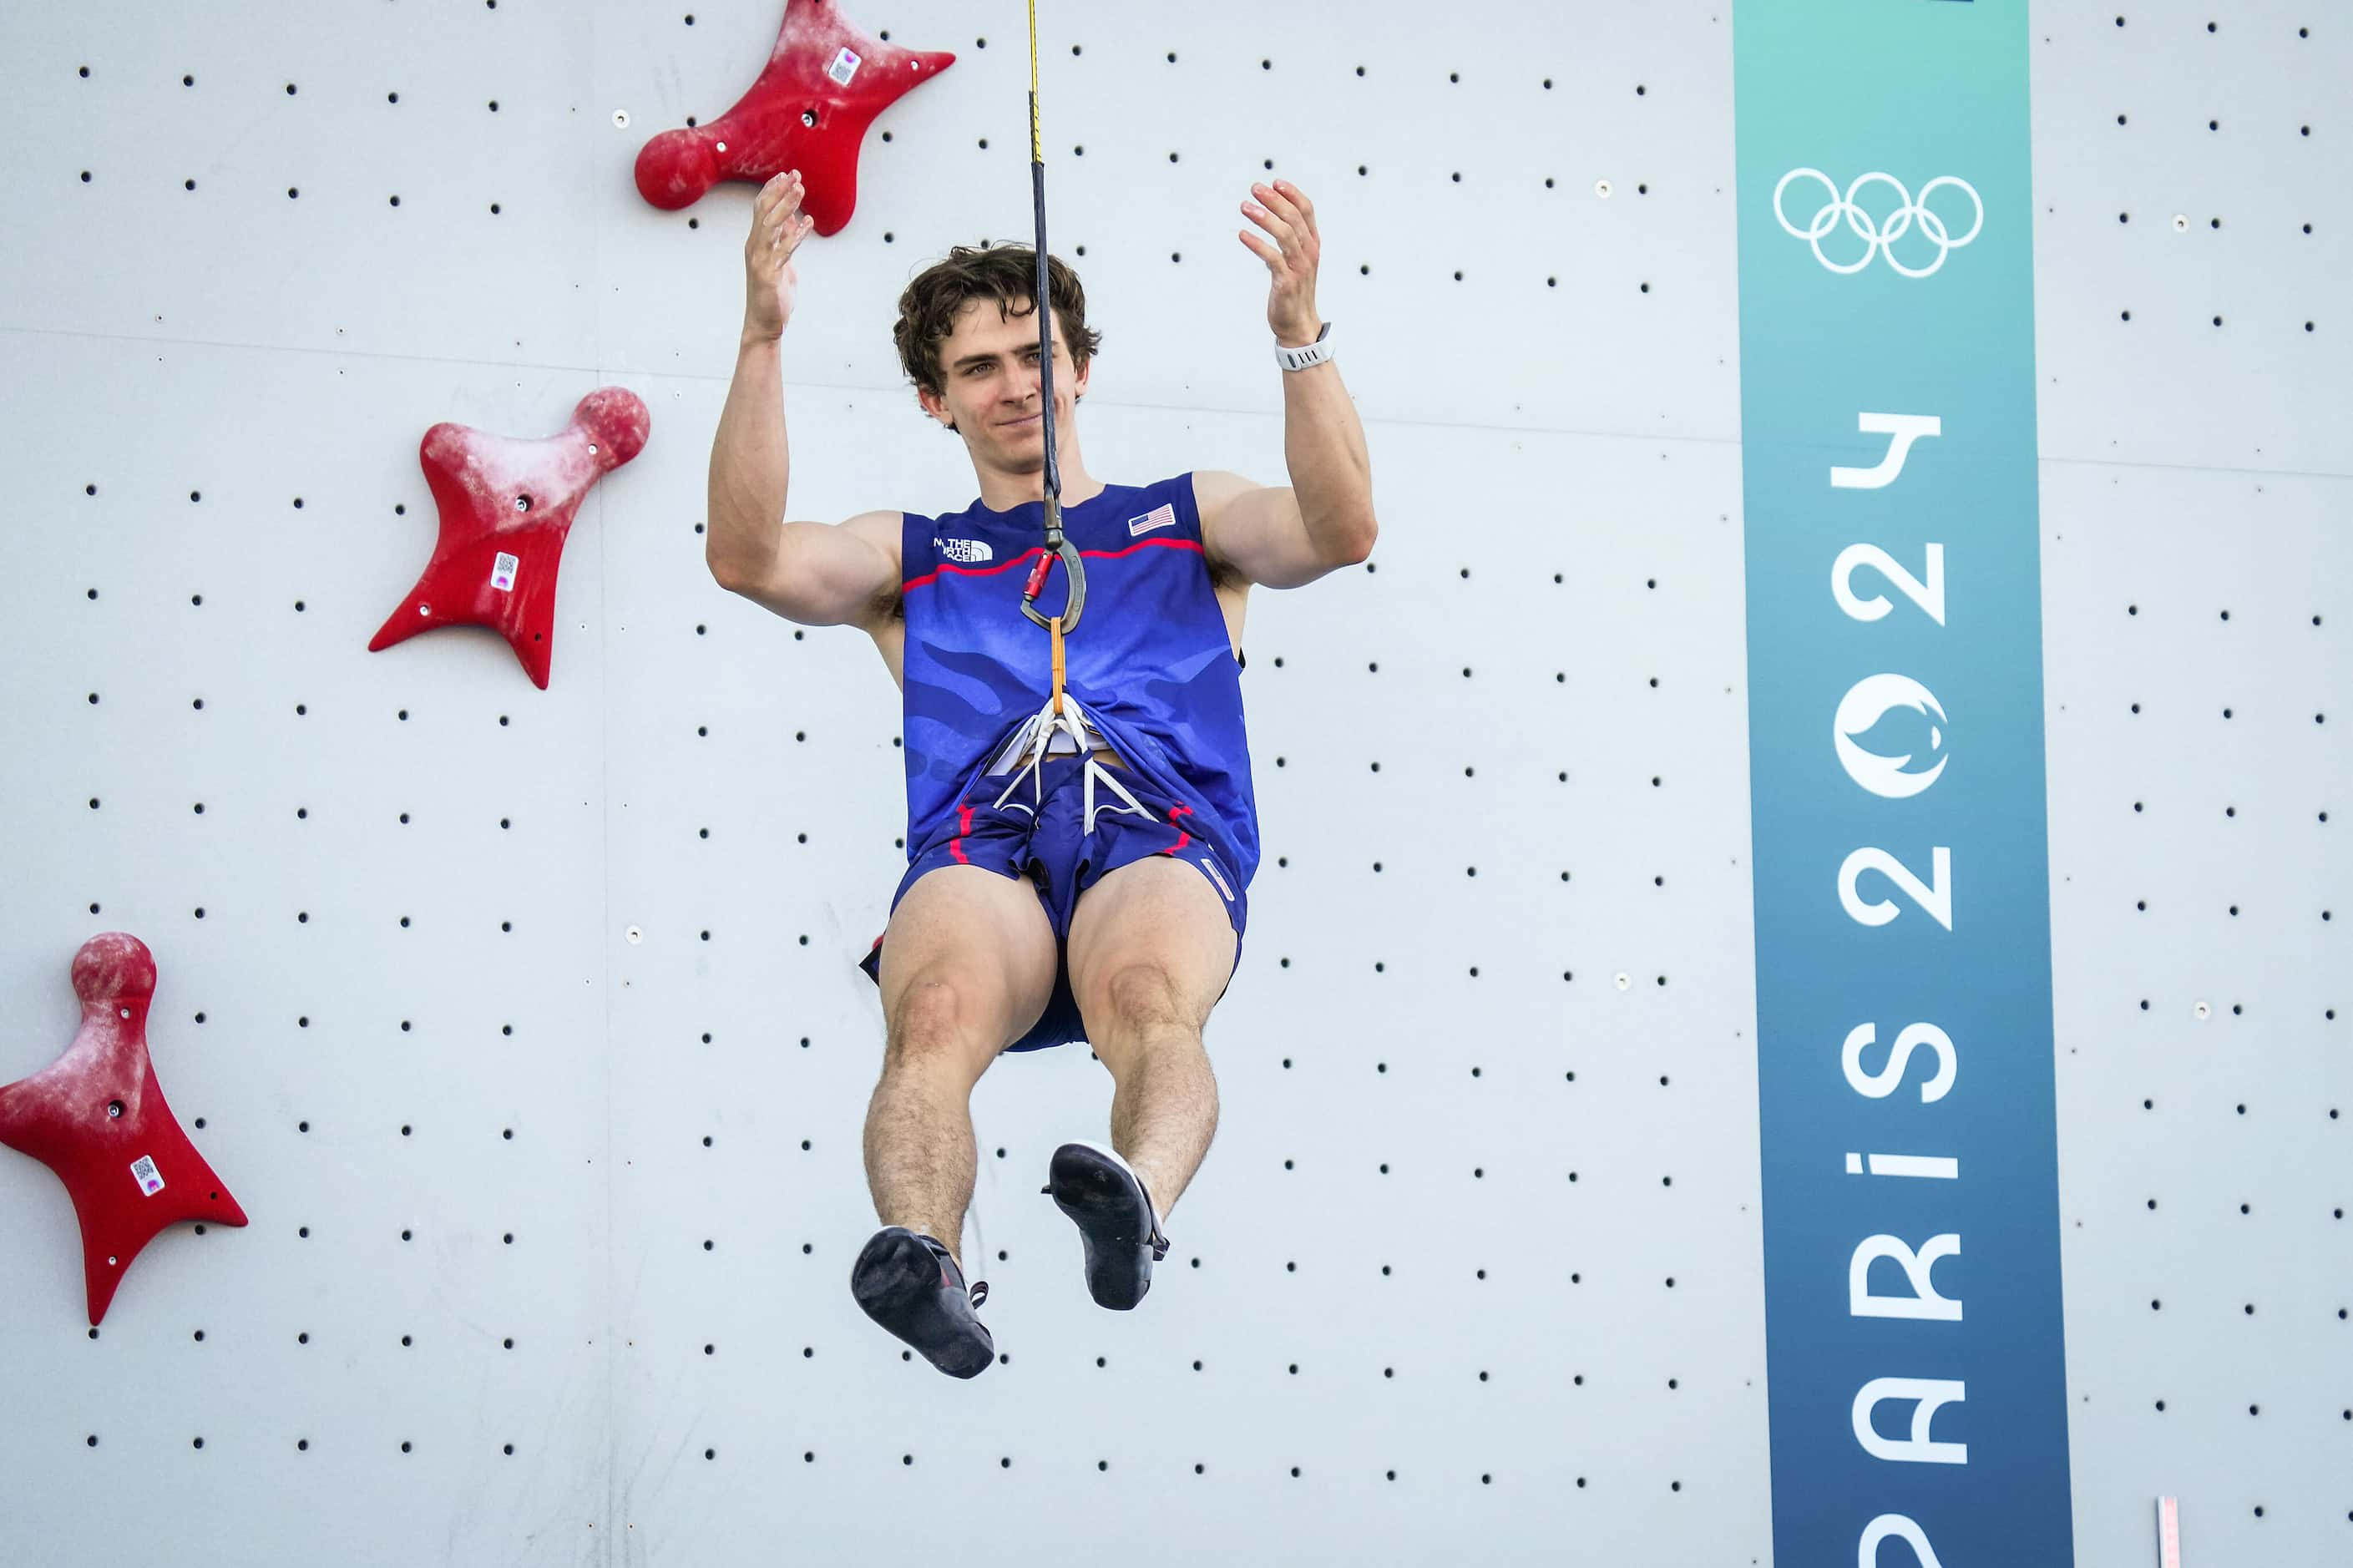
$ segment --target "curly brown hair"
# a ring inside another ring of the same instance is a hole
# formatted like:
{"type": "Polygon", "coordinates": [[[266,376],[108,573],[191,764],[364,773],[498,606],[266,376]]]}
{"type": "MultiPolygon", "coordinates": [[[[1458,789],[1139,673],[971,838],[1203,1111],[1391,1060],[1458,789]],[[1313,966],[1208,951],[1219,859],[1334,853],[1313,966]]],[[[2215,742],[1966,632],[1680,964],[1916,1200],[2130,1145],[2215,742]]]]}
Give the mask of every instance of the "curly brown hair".
{"type": "MultiPolygon", "coordinates": [[[[972,299],[996,299],[1003,320],[1032,314],[1037,266],[1035,247],[1008,243],[991,246],[985,241],[981,247],[954,246],[946,258],[927,268],[910,283],[901,296],[893,335],[904,372],[917,386],[937,396],[944,396],[940,352],[963,305],[972,299]],[[1017,302],[1029,308],[1014,311],[1017,302]]],[[[1058,257],[1048,254],[1048,292],[1074,367],[1083,372],[1099,347],[1102,334],[1086,327],[1084,292],[1077,274],[1058,257]]]]}

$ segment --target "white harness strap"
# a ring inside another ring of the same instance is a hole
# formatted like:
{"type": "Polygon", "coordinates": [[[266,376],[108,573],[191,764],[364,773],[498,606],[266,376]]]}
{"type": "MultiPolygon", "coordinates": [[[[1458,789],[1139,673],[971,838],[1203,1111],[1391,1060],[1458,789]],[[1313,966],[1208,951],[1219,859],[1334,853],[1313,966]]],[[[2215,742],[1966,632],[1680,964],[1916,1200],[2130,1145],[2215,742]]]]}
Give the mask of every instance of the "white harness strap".
{"type": "Polygon", "coordinates": [[[1032,784],[1032,803],[1042,803],[1042,763],[1050,752],[1074,752],[1083,758],[1082,835],[1092,835],[1099,811],[1108,809],[1157,822],[1158,818],[1138,802],[1115,775],[1094,759],[1092,750],[1105,743],[1099,729],[1066,689],[1062,695],[1063,711],[1058,714],[1050,699],[1037,713],[1024,722],[987,770],[989,776],[1018,769],[995,805],[1002,809],[1027,774],[1032,784]],[[1098,779],[1125,805],[1117,808],[1096,806],[1095,788],[1098,779]]]}

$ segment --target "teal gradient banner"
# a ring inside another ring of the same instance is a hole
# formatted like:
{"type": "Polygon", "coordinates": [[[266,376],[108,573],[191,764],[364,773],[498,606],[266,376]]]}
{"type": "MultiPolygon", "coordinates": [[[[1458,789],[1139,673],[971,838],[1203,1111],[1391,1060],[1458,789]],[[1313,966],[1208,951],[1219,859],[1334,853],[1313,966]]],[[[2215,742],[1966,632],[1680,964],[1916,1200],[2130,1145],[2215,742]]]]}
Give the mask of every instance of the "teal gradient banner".
{"type": "Polygon", "coordinates": [[[2054,1568],[2073,1562],[2058,1221],[2041,635],[2026,0],[1740,0],[1734,9],[1739,306],[1763,1215],[1774,1560],[1782,1568],[2054,1568]]]}

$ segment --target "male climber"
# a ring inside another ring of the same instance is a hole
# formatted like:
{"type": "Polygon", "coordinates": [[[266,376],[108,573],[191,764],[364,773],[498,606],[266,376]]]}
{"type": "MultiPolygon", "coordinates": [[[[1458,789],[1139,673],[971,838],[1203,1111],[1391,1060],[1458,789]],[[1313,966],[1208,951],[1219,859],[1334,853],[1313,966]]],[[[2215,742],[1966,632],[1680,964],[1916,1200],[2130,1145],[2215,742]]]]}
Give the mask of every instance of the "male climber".
{"type": "MultiPolygon", "coordinates": [[[[967,447],[980,496],[955,514],[867,511],[837,525],[789,521],[779,341],[795,304],[794,251],[810,229],[797,171],[762,187],[746,244],[747,300],[737,363],[711,456],[707,563],[720,584],[804,626],[855,625],[871,636],[903,694],[909,862],[865,970],[881,988],[885,1058],[865,1124],[863,1153],[881,1228],[853,1264],[851,1291],[866,1313],[948,1374],[970,1378],[996,1359],[992,1335],[975,1315],[988,1286],[965,1287],[959,1241],[976,1173],[970,1091],[997,1054],[1085,1041],[1114,1077],[1110,1146],[1066,1142],[1051,1157],[1045,1190],[1080,1228],[1089,1293],[1106,1308],[1134,1308],[1169,1244],[1160,1226],[1202,1160],[1216,1128],[1217,1092],[1201,1031],[1238,963],[1259,843],[1239,673],[1248,587],[1296,588],[1367,557],[1377,536],[1365,440],[1314,304],[1319,239],[1309,198],[1286,182],[1253,185],[1241,242],[1267,263],[1292,488],[1258,487],[1229,472],[1199,471],[1141,486],[1103,484],[1086,471],[1074,415],[1097,344],[1076,274],[1049,257],[1054,445],[1064,538],[1081,552],[1086,589],[1079,625],[1066,627],[1064,686],[1056,702],[1050,633],[1024,614],[1022,593],[1046,543],[1036,250],[1024,246],[955,247],[902,293],[894,340],[923,412],[967,447]]],[[[1051,616],[1067,592],[1047,587],[1035,608],[1051,616]]]]}

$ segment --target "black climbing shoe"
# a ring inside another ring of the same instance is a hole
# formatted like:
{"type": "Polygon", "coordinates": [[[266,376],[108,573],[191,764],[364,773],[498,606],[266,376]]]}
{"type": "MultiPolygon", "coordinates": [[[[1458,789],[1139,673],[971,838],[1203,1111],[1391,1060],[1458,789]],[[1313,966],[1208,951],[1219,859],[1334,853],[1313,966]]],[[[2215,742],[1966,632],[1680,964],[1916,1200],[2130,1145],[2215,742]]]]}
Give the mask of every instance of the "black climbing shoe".
{"type": "Polygon", "coordinates": [[[993,1336],[974,1313],[988,1291],[986,1280],[971,1286],[968,1301],[963,1274],[944,1243],[900,1226],[880,1230],[863,1247],[849,1276],[853,1297],[870,1318],[918,1351],[940,1371],[962,1378],[975,1377],[995,1361],[993,1336]]]}
{"type": "Polygon", "coordinates": [[[1077,1226],[1082,1237],[1086,1280],[1092,1299],[1106,1309],[1133,1310],[1150,1289],[1153,1263],[1166,1257],[1169,1243],[1160,1230],[1149,1195],[1139,1175],[1114,1150],[1083,1142],[1062,1144],[1052,1155],[1048,1184],[1042,1189],[1077,1226]]]}

